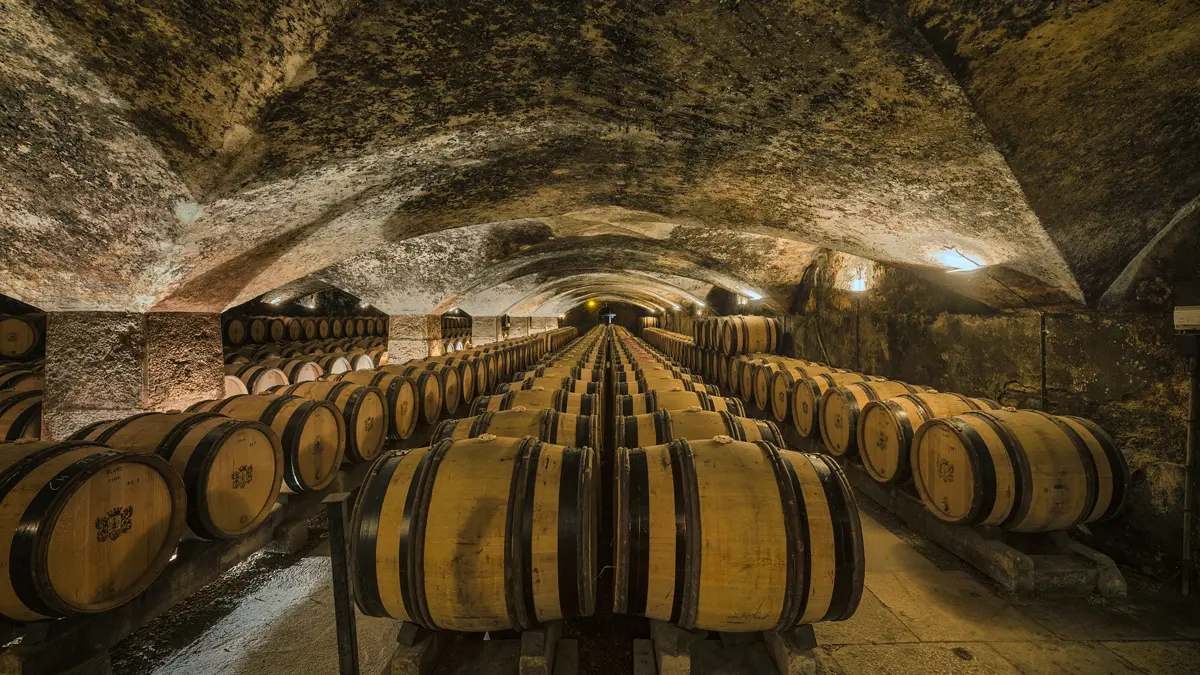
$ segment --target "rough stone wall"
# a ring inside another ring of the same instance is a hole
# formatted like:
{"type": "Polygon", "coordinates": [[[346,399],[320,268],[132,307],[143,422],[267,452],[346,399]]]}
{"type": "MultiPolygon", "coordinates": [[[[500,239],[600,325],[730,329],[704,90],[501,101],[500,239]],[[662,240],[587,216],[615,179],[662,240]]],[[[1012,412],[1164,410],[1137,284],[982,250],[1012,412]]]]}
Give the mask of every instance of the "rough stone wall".
{"type": "Polygon", "coordinates": [[[95,421],[117,419],[148,410],[181,409],[200,400],[223,396],[220,322],[217,315],[166,314],[162,315],[116,312],[66,312],[47,315],[46,377],[43,422],[47,438],[58,440],[95,421]]]}
{"type": "Polygon", "coordinates": [[[220,398],[224,397],[221,318],[219,314],[165,313],[149,313],[145,320],[145,387],[142,397],[142,408],[150,410],[181,410],[201,400],[220,398]]]}
{"type": "Polygon", "coordinates": [[[557,317],[551,317],[535,316],[530,318],[530,330],[531,334],[541,333],[555,329],[558,321],[557,317]]]}
{"type": "MultiPolygon", "coordinates": [[[[1111,311],[1061,313],[1045,310],[1045,395],[1047,412],[1082,416],[1094,421],[1109,432],[1126,457],[1133,476],[1126,512],[1114,522],[1089,525],[1094,545],[1120,561],[1160,575],[1174,572],[1179,558],[1188,395],[1187,362],[1173,345],[1171,316],[1167,312],[1111,311]]],[[[1042,408],[1042,313],[1036,308],[1007,312],[990,312],[967,298],[937,290],[917,275],[890,268],[874,269],[868,292],[852,294],[837,284],[843,270],[835,258],[827,258],[798,291],[796,312],[783,317],[787,331],[783,353],[946,391],[991,398],[1011,407],[1042,408]]],[[[976,283],[970,277],[954,278],[956,284],[976,283]]]]}
{"type": "Polygon", "coordinates": [[[389,363],[399,363],[441,355],[445,351],[442,342],[441,320],[440,315],[394,315],[389,317],[388,328],[389,333],[388,340],[389,363]]]}
{"type": "Polygon", "coordinates": [[[472,316],[472,343],[475,347],[493,343],[500,339],[500,323],[501,317],[495,316],[472,316]]]}
{"type": "Polygon", "coordinates": [[[510,317],[508,339],[522,338],[531,334],[531,317],[518,317],[514,316],[510,317]]]}

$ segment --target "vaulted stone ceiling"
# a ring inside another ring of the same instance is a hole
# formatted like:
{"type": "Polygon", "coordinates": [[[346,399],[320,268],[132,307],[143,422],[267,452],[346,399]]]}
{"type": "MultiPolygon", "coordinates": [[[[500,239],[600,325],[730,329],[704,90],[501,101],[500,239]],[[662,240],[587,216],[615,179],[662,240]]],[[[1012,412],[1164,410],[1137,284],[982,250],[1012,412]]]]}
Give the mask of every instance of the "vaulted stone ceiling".
{"type": "Polygon", "coordinates": [[[219,310],[258,296],[337,286],[394,313],[443,311],[451,306],[552,313],[592,292],[639,300],[685,298],[703,287],[763,293],[767,306],[782,309],[816,253],[829,248],[916,272],[997,306],[1013,303],[1012,294],[984,284],[968,292],[942,274],[934,255],[950,247],[981,261],[1022,296],[1043,304],[1095,304],[1118,279],[1123,290],[1176,258],[1161,242],[1191,241],[1200,172],[1200,8],[1189,0],[1036,2],[655,0],[345,1],[0,0],[6,21],[0,30],[0,291],[49,309],[219,310]]]}

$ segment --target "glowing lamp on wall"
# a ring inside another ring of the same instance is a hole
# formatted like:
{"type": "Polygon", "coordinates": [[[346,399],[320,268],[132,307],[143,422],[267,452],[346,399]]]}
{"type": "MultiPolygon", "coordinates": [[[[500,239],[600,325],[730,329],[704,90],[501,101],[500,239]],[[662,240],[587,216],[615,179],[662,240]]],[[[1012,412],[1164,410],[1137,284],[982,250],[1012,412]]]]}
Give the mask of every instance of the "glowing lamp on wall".
{"type": "Polygon", "coordinates": [[[360,308],[365,308],[370,306],[370,303],[366,301],[361,301],[360,304],[360,308]]]}
{"type": "Polygon", "coordinates": [[[976,270],[984,266],[984,264],[965,255],[955,248],[951,247],[942,250],[933,254],[934,259],[941,265],[948,268],[947,272],[964,272],[976,270]]]}
{"type": "Polygon", "coordinates": [[[849,286],[849,290],[853,292],[864,292],[867,288],[866,280],[862,278],[855,278],[850,280],[849,286]]]}
{"type": "Polygon", "coordinates": [[[759,293],[752,290],[747,290],[745,294],[749,299],[754,300],[760,300],[764,297],[759,293]]]}
{"type": "Polygon", "coordinates": [[[587,303],[587,307],[590,309],[594,309],[597,305],[596,301],[594,300],[589,300],[587,303]]]}

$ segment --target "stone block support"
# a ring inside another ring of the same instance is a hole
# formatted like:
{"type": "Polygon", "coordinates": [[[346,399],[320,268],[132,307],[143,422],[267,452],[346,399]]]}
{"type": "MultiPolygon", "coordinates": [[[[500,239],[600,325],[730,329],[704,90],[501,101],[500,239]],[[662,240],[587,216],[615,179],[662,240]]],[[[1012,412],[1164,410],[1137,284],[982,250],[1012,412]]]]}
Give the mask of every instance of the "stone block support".
{"type": "Polygon", "coordinates": [[[510,316],[510,325],[508,337],[511,339],[526,337],[531,334],[531,317],[522,317],[510,316]]]}
{"type": "Polygon", "coordinates": [[[472,316],[472,344],[477,347],[496,342],[500,339],[500,317],[496,316],[472,316]]]}
{"type": "Polygon", "coordinates": [[[43,418],[44,438],[56,441],[95,421],[116,419],[144,411],[181,410],[196,402],[224,396],[220,315],[216,314],[186,313],[62,312],[48,315],[43,418]]]}
{"type": "Polygon", "coordinates": [[[422,359],[443,354],[444,350],[442,341],[441,320],[440,315],[394,315],[389,317],[388,328],[389,332],[388,347],[390,363],[399,364],[415,359],[422,359]]]}

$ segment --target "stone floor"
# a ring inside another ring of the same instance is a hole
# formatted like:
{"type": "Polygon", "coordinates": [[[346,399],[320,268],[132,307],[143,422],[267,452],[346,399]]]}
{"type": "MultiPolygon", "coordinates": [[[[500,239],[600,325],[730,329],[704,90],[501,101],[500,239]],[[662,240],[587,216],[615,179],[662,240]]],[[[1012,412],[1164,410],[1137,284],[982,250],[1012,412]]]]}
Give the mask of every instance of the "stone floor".
{"type": "MultiPolygon", "coordinates": [[[[1131,583],[1132,601],[1110,606],[1084,598],[1027,600],[1006,597],[948,553],[930,545],[869,504],[862,505],[867,562],[866,587],[858,613],[849,621],[816,625],[820,660],[830,671],[848,674],[1045,673],[1119,674],[1123,673],[1200,673],[1200,603],[1174,600],[1173,594],[1145,584],[1131,583]]],[[[266,563],[257,559],[239,573],[255,578],[230,599],[218,593],[190,601],[132,637],[114,653],[114,671],[122,674],[255,675],[336,673],[336,648],[326,543],[301,556],[268,565],[265,572],[253,569],[266,563]],[[189,636],[161,637],[168,628],[182,621],[203,624],[189,636]],[[225,602],[219,612],[185,605],[225,602]]],[[[717,640],[698,644],[706,675],[773,674],[773,667],[761,643],[725,650],[717,640]]],[[[396,628],[395,622],[359,616],[362,673],[373,674],[381,670],[392,647],[396,628]]],[[[583,673],[632,673],[631,663],[583,664],[583,673]]],[[[498,672],[494,661],[482,670],[458,659],[448,671],[465,674],[498,672]]]]}

